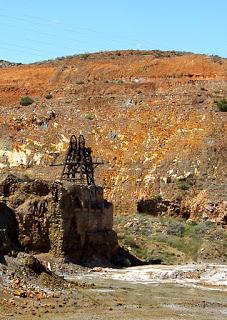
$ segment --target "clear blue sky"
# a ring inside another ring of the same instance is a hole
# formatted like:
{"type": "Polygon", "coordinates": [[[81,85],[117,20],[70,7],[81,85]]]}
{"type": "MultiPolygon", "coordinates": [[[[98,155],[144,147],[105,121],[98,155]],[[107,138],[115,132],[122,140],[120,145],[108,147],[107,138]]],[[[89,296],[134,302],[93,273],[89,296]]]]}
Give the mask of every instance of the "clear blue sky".
{"type": "Polygon", "coordinates": [[[0,59],[25,63],[85,52],[92,52],[108,50],[133,49],[153,49],[190,51],[199,53],[214,54],[227,57],[227,0],[221,0],[154,0],[66,0],[62,1],[56,0],[0,0],[0,26],[1,30],[0,59]]]}

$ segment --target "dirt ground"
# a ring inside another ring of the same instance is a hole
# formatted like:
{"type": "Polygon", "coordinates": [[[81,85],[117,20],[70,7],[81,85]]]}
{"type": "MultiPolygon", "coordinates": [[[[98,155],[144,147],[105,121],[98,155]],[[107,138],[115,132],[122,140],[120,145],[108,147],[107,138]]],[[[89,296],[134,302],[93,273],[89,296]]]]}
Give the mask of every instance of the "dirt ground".
{"type": "MultiPolygon", "coordinates": [[[[68,283],[68,287],[54,286],[48,289],[44,287],[42,290],[39,284],[31,296],[23,295],[17,297],[18,292],[10,289],[2,289],[0,295],[0,319],[4,320],[13,319],[17,320],[40,319],[47,320],[80,319],[93,320],[116,319],[121,318],[122,320],[135,319],[154,319],[170,320],[174,319],[223,320],[227,318],[227,311],[226,286],[206,285],[201,282],[199,286],[192,282],[167,282],[163,281],[148,282],[133,279],[135,270],[133,268],[125,269],[129,277],[133,277],[131,282],[127,278],[117,279],[123,270],[108,270],[103,272],[103,269],[96,268],[92,270],[85,270],[77,275],[72,274],[68,277],[78,281],[75,285],[68,283]]],[[[141,274],[142,279],[145,266],[137,270],[137,276],[141,274]]],[[[225,265],[225,273],[224,278],[226,275],[227,269],[225,265]]],[[[42,285],[47,284],[44,280],[42,285]]]]}

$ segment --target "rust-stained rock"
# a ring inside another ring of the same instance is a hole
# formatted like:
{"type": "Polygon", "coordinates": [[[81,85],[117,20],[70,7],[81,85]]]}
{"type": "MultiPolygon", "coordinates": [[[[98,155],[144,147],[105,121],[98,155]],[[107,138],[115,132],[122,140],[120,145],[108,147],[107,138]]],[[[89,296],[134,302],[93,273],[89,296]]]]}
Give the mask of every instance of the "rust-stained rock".
{"type": "MultiPolygon", "coordinates": [[[[54,161],[62,163],[62,159],[68,145],[68,140],[71,134],[83,134],[94,155],[106,161],[102,168],[97,168],[96,181],[103,186],[106,200],[113,203],[117,214],[132,214],[136,212],[138,202],[150,200],[160,195],[163,200],[171,204],[165,214],[181,214],[183,208],[195,219],[202,219],[194,211],[200,192],[205,192],[207,199],[204,203],[210,203],[210,194],[215,195],[214,203],[218,203],[219,213],[214,213],[208,205],[199,208],[208,218],[226,221],[223,201],[226,201],[227,143],[227,128],[226,113],[218,110],[216,102],[227,97],[227,60],[210,56],[176,52],[146,51],[135,51],[129,50],[121,52],[107,52],[92,54],[85,60],[78,56],[38,64],[15,66],[0,69],[0,86],[1,90],[0,103],[0,171],[7,172],[13,168],[35,178],[54,179],[59,178],[60,170],[48,166],[54,161]],[[20,98],[25,95],[37,98],[31,106],[23,107],[19,104],[20,98]],[[44,97],[51,91],[52,99],[48,100],[44,97]],[[175,212],[173,204],[177,204],[175,212]]],[[[17,201],[23,203],[22,194],[17,201]]]]}

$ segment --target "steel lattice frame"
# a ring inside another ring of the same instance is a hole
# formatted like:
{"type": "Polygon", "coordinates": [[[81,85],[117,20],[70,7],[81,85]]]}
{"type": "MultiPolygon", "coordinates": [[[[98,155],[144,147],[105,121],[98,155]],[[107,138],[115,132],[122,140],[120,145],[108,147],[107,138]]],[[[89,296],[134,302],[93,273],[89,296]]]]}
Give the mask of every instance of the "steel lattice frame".
{"type": "Polygon", "coordinates": [[[95,186],[94,175],[94,169],[96,165],[101,164],[97,162],[93,162],[92,157],[92,152],[90,147],[86,147],[85,142],[84,136],[82,135],[79,136],[78,141],[75,135],[72,135],[70,139],[68,150],[67,150],[64,163],[63,164],[63,169],[61,175],[61,180],[65,180],[73,182],[82,185],[95,186]]]}

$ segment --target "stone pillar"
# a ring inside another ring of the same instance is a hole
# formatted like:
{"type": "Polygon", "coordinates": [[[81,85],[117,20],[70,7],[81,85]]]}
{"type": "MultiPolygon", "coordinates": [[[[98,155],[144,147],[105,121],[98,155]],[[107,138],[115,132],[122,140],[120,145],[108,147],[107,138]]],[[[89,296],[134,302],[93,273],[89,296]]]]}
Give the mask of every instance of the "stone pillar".
{"type": "MultiPolygon", "coordinates": [[[[103,199],[103,189],[100,187],[90,187],[75,185],[71,183],[65,182],[63,184],[57,183],[53,184],[51,211],[50,224],[50,234],[51,252],[56,256],[67,256],[76,259],[81,259],[88,249],[87,243],[88,239],[92,239],[92,247],[95,254],[95,239],[97,239],[97,246],[100,246],[100,240],[103,236],[103,240],[106,241],[108,231],[111,231],[110,243],[114,239],[114,245],[116,248],[116,237],[113,237],[112,233],[113,217],[113,211],[112,204],[103,199]]],[[[108,244],[108,250],[110,250],[111,244],[108,244]]]]}

